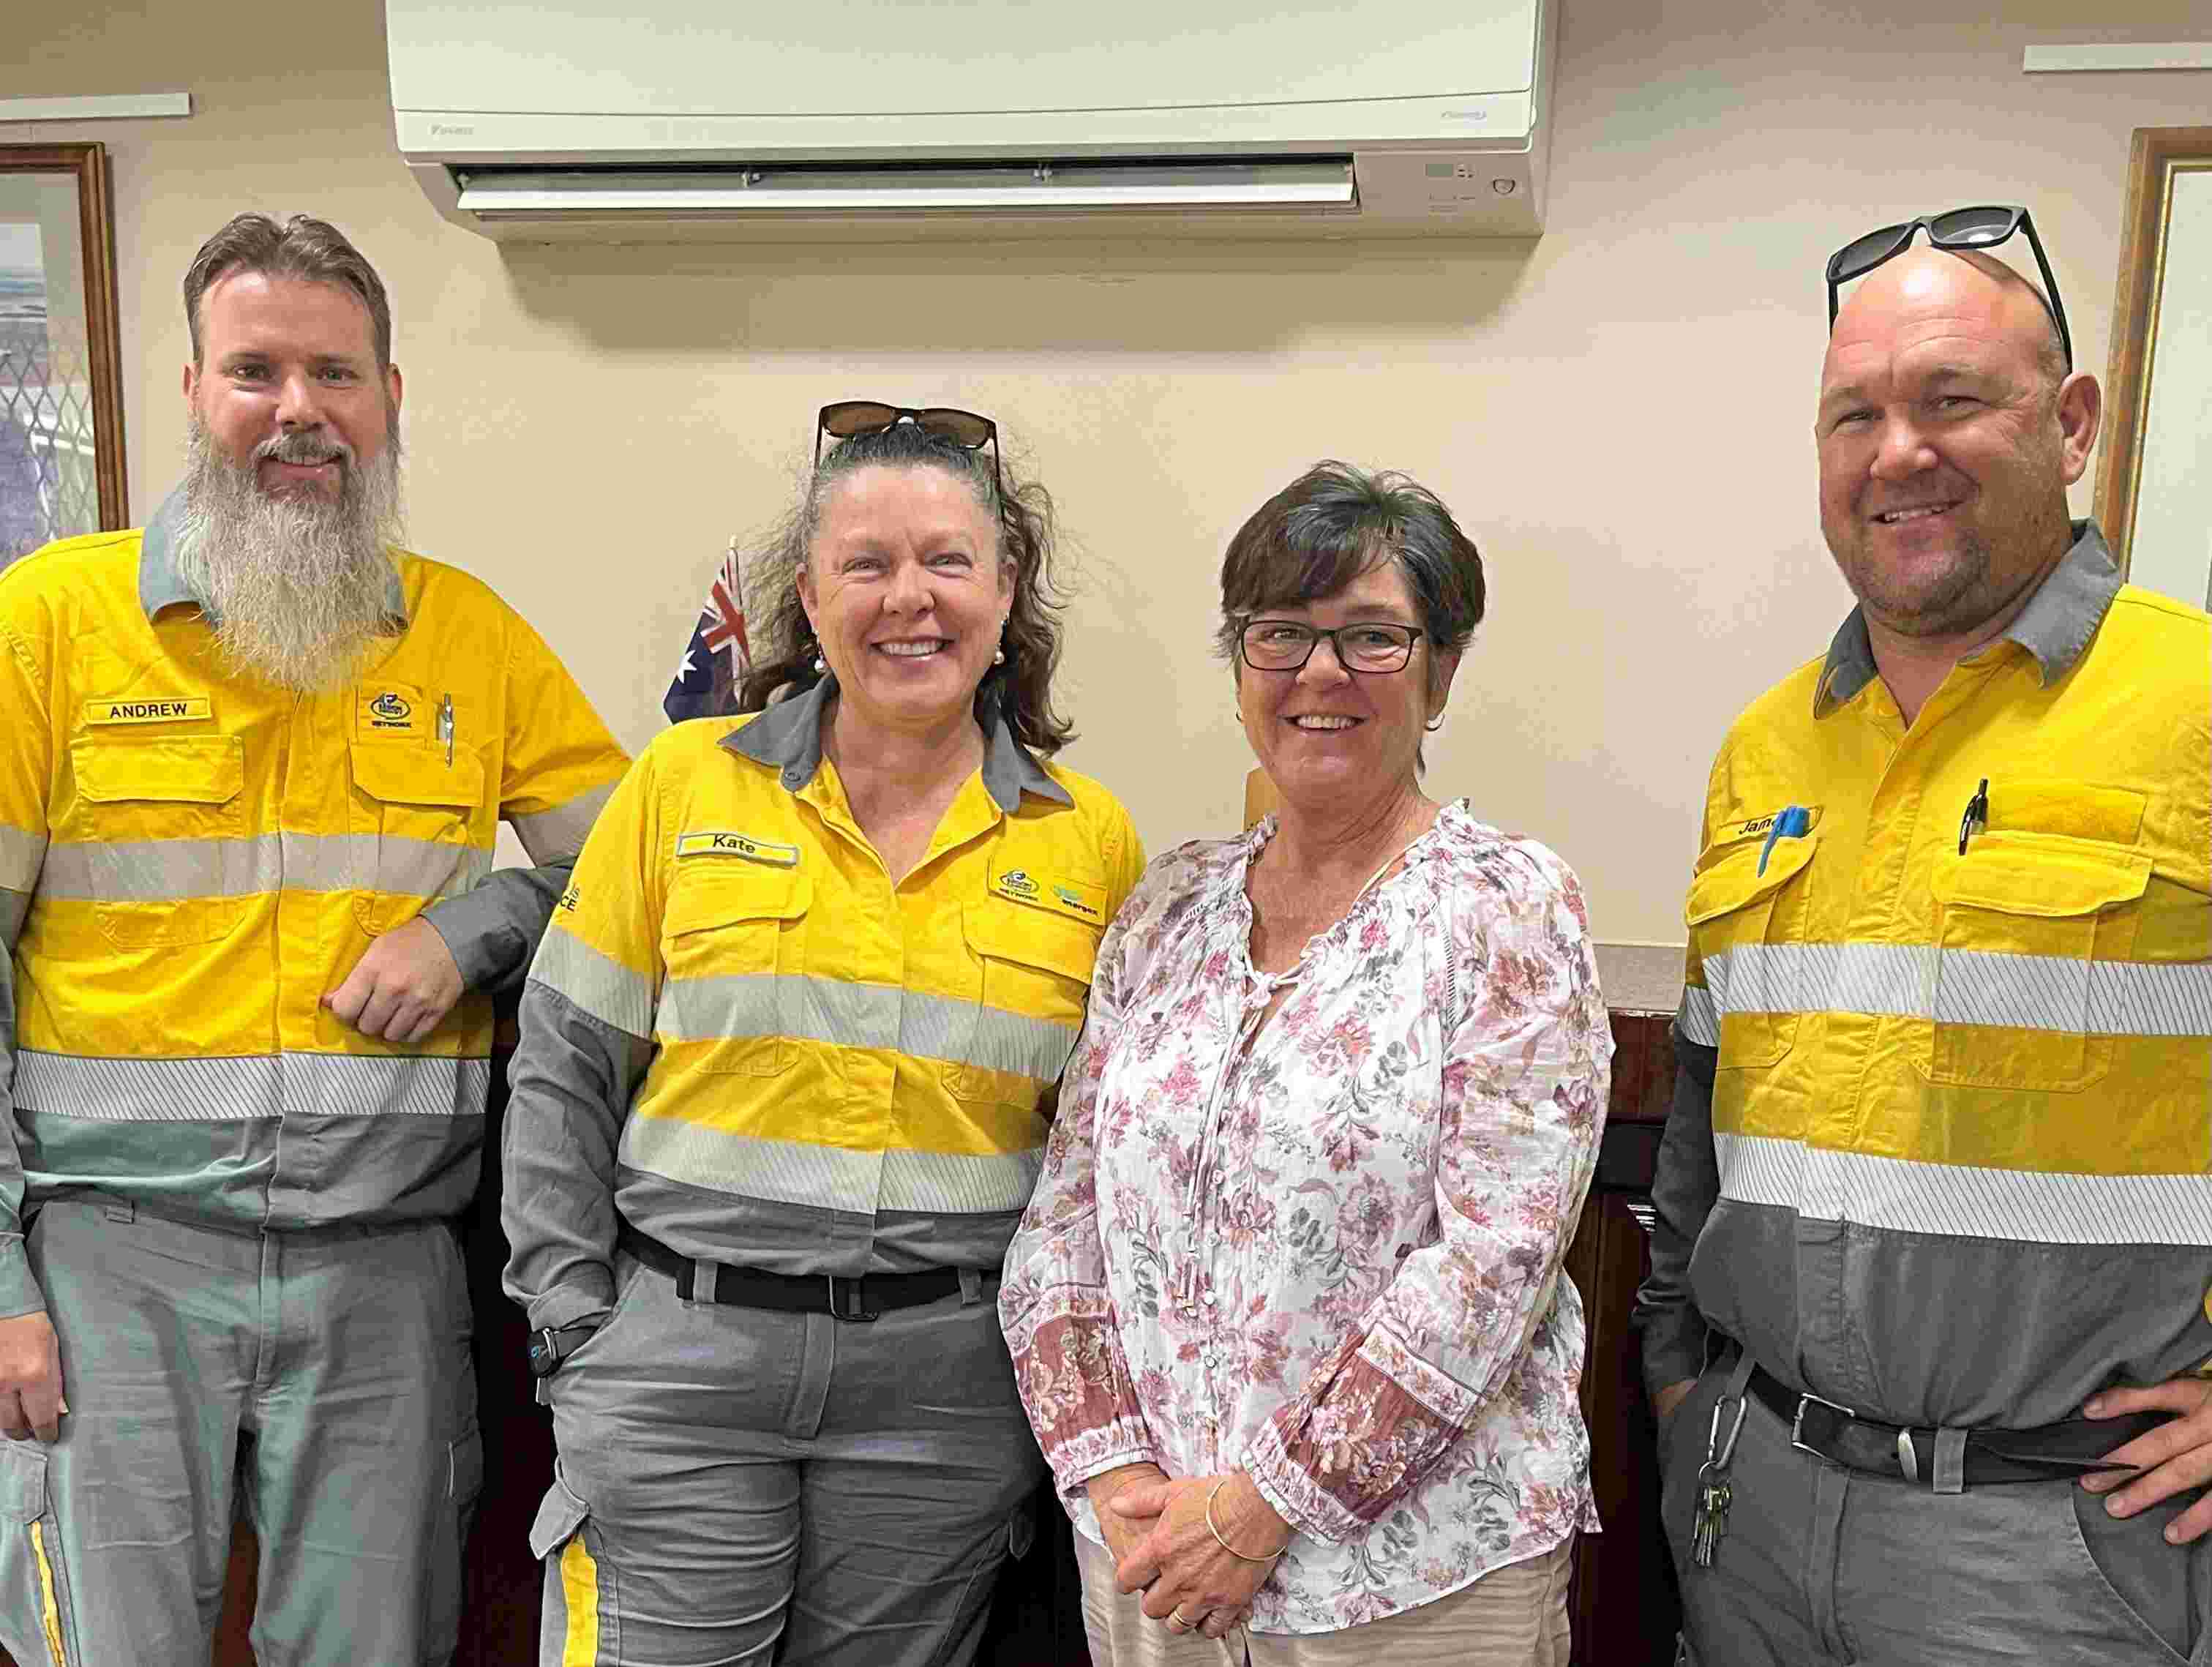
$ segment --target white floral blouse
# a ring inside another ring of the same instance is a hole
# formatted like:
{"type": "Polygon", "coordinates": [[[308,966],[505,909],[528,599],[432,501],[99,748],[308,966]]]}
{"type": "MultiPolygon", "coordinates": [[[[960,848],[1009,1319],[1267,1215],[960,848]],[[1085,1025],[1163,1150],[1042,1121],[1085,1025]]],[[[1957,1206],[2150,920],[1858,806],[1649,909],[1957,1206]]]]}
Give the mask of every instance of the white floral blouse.
{"type": "Polygon", "coordinates": [[[1253,1631],[1297,1634],[1335,1630],[1426,1603],[1596,1527],[1577,1393],[1585,1348],[1581,1303],[1561,1266],[1595,1161],[1613,1050],[1577,881],[1552,851],[1485,825],[1455,801],[1341,922],[1313,939],[1273,1019],[1265,1017],[1275,982],[1251,969],[1246,869],[1275,830],[1272,817],[1239,839],[1189,843],[1154,861],[1107,934],[1039,1184],[1008,1256],[1000,1304],[1022,1396],[1078,1530],[1101,1538],[1081,1484],[1116,1466],[1152,1460],[1174,1476],[1244,1470],[1297,1533],[1254,1603],[1253,1631]]]}

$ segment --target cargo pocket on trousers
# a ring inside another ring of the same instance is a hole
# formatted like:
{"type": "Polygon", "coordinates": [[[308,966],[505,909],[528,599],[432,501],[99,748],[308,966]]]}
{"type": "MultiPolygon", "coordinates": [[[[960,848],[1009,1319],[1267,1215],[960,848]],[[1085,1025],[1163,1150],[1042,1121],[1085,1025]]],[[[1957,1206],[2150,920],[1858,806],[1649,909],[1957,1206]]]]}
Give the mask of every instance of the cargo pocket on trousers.
{"type": "Polygon", "coordinates": [[[589,1507],[569,1489],[556,1463],[556,1474],[531,1529],[528,1542],[532,1552],[546,1567],[541,1637],[543,1659],[586,1662],[620,1658],[613,1573],[590,1548],[589,1507]]]}
{"type": "MultiPolygon", "coordinates": [[[[59,1542],[57,1521],[48,1497],[48,1453],[35,1442],[0,1441],[0,1534],[5,1534],[5,1548],[0,1548],[0,1602],[22,1628],[19,1642],[42,1641],[52,1667],[69,1667],[82,1658],[76,1647],[73,1602],[59,1542]]],[[[19,1667],[37,1667],[33,1661],[22,1660],[19,1667]]]]}
{"type": "Polygon", "coordinates": [[[481,1432],[471,1432],[447,1445],[443,1497],[437,1501],[438,1518],[434,1529],[435,1561],[427,1581],[428,1659],[443,1660],[457,1646],[460,1613],[465,1592],[465,1559],[475,1512],[483,1482],[484,1455],[481,1432]]]}

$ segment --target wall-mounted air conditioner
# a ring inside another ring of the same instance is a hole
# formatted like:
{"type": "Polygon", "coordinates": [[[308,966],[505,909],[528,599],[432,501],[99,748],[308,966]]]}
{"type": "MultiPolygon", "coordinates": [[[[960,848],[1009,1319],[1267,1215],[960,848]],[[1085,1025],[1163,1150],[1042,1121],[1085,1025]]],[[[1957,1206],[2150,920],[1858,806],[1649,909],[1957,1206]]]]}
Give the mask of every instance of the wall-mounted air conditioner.
{"type": "Polygon", "coordinates": [[[501,240],[654,240],[1015,234],[1059,226],[1109,234],[1120,228],[1202,234],[1425,234],[1531,236],[1541,231],[1553,0],[1372,0],[1360,8],[1294,0],[1133,0],[1101,9],[1053,0],[803,0],[799,5],[661,0],[642,9],[607,0],[386,0],[392,88],[399,150],[435,207],[453,222],[501,240]]]}

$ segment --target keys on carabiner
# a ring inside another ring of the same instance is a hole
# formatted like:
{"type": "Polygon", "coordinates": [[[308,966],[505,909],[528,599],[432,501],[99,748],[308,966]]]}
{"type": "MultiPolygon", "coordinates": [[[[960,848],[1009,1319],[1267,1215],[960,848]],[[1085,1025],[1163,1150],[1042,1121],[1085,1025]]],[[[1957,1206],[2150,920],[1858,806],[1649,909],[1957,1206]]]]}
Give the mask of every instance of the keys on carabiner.
{"type": "Polygon", "coordinates": [[[1724,1472],[1719,1471],[1711,1458],[1701,1468],[1698,1481],[1698,1500],[1692,1537],[1692,1556],[1696,1567],[1711,1567],[1717,1544],[1726,1533],[1727,1517],[1732,1498],[1732,1485],[1724,1472]]]}
{"type": "Polygon", "coordinates": [[[1709,1433],[1708,1455],[1697,1477],[1697,1498],[1692,1524],[1692,1554],[1693,1563],[1698,1567],[1711,1567],[1718,1542],[1726,1535],[1728,1512],[1732,1500],[1732,1486],[1728,1472],[1747,1409],[1740,1379],[1748,1374],[1741,1369],[1714,1406],[1709,1433]],[[1723,1420],[1730,1401],[1735,1402],[1734,1419],[1723,1436],[1723,1420]]]}

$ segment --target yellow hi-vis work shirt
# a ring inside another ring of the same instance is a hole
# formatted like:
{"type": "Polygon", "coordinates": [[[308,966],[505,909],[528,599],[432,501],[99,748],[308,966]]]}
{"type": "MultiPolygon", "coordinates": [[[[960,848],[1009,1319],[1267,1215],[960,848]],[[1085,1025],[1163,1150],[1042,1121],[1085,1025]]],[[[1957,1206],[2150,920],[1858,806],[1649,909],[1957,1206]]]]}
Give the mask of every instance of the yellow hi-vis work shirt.
{"type": "Polygon", "coordinates": [[[1801,1388],[1881,1420],[1925,1426],[2028,1427],[2075,1415],[2087,1396],[2112,1384],[2160,1382],[2212,1357],[2212,624],[2201,611],[2120,583],[2094,526],[2081,523],[2075,545],[2002,638],[1957,665],[1906,729],[1855,611],[1830,649],[1757,701],[1732,727],[1711,773],[1700,855],[1687,897],[1688,975],[1676,1031],[1692,1072],[1711,1071],[1710,1147],[1692,1095],[1679,1096],[1653,1199],[1660,1218],[1644,1321],[1655,1382],[1696,1375],[1703,1317],[1801,1388]]]}
{"type": "Polygon", "coordinates": [[[820,739],[834,678],[750,718],[697,720],[665,731],[639,759],[597,824],[530,972],[504,1138],[509,1293],[527,1304],[533,1329],[597,1318],[610,1305],[617,1215],[692,1259],[800,1275],[998,1266],[1040,1171],[1051,1093],[1078,1036],[1099,939],[1143,869],[1140,843],[1121,804],[1085,776],[1029,758],[1000,721],[915,869],[896,885],[862,832],[820,739]]]}
{"type": "Polygon", "coordinates": [[[21,1258],[21,1206],[88,1189],[215,1222],[273,1229],[408,1220],[453,1214],[472,1195],[491,1042],[489,997],[472,993],[418,1046],[370,1041],[321,1007],[379,934],[426,914],[477,991],[520,971],[593,817],[626,760],[544,642],[480,581],[410,554],[395,553],[394,636],[354,684],[302,697],[233,672],[171,562],[174,497],[144,531],[73,538],[25,558],[0,576],[0,1315],[40,1306],[21,1258]],[[495,831],[506,817],[539,868],[491,873],[495,831]]]}

